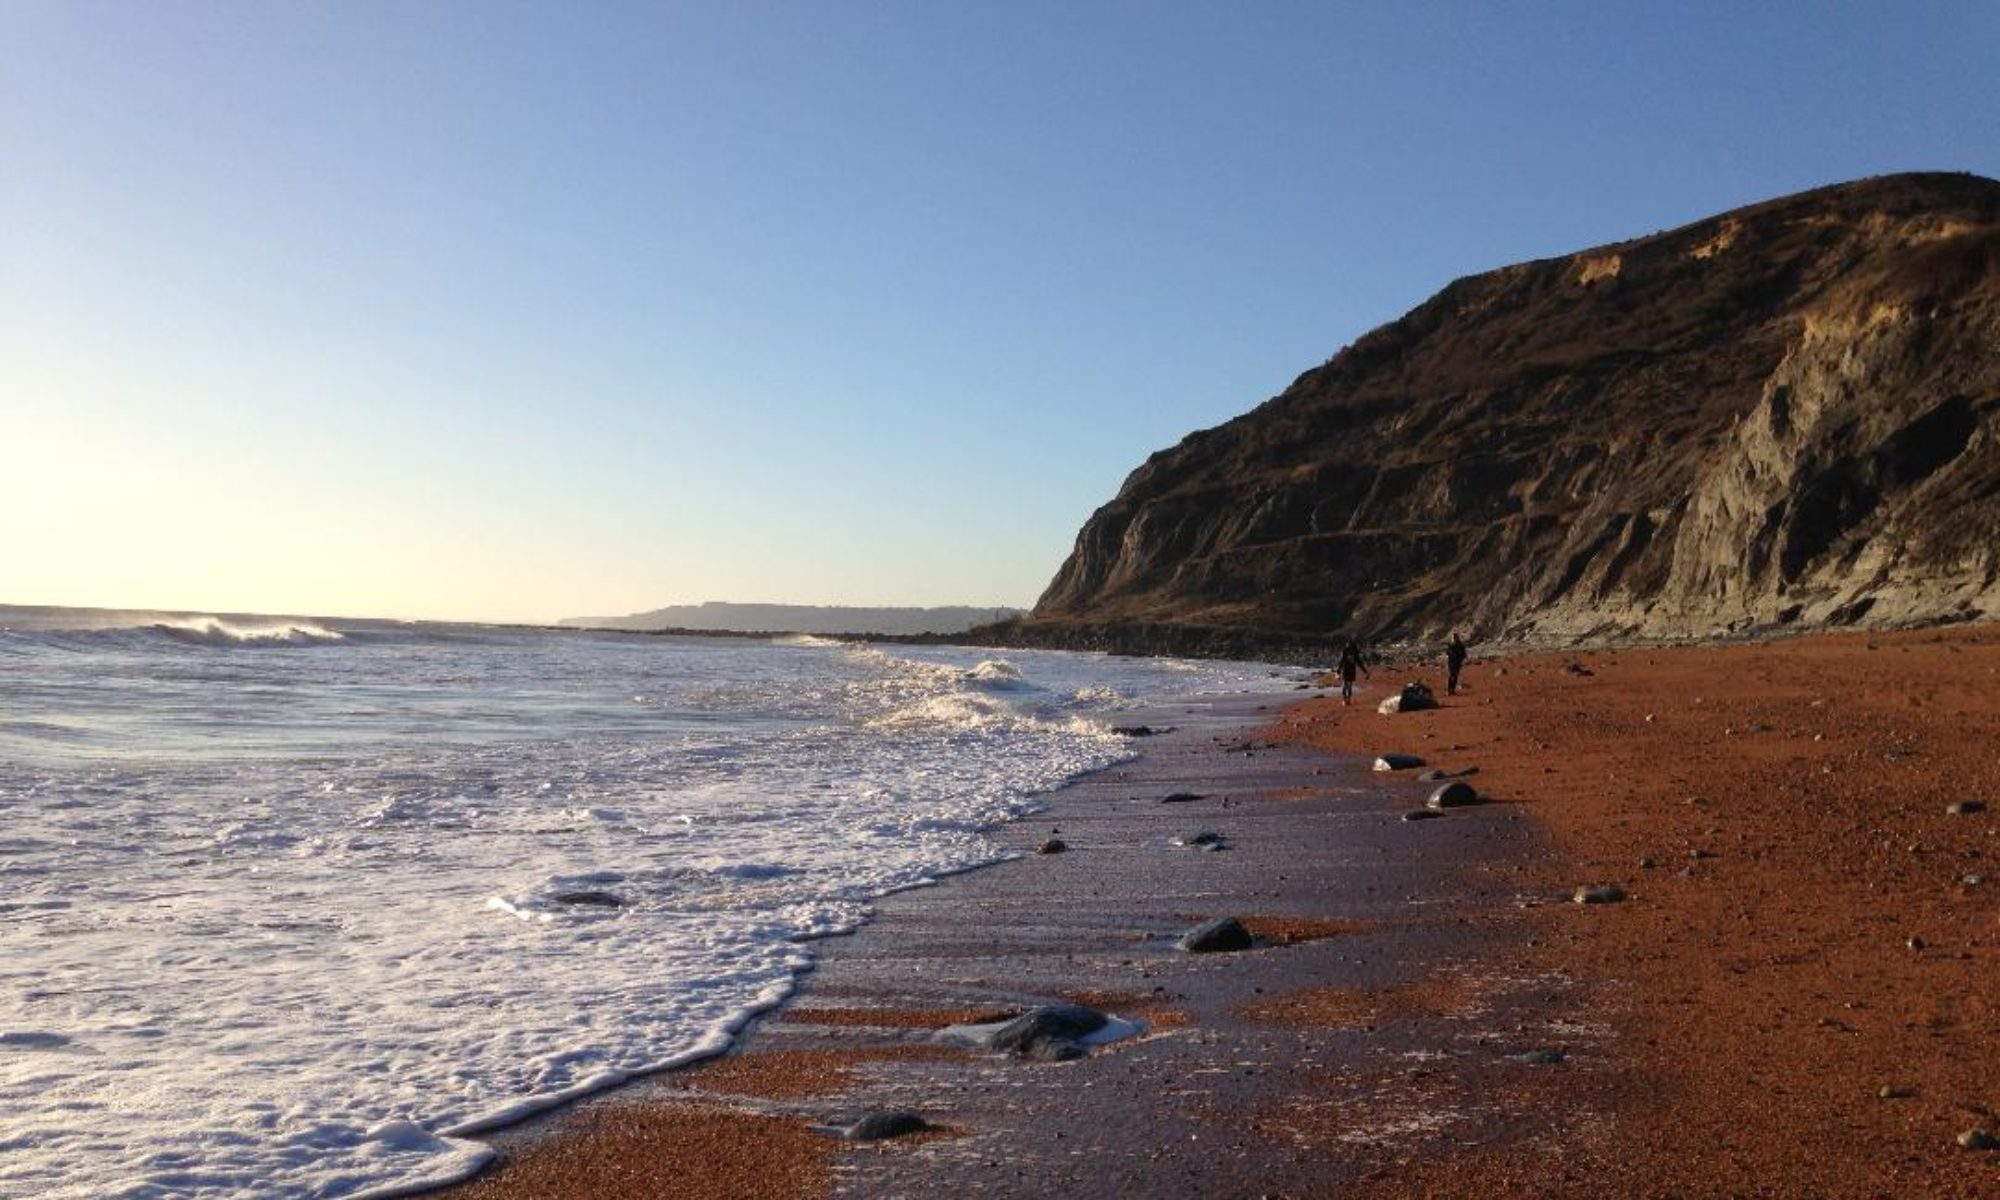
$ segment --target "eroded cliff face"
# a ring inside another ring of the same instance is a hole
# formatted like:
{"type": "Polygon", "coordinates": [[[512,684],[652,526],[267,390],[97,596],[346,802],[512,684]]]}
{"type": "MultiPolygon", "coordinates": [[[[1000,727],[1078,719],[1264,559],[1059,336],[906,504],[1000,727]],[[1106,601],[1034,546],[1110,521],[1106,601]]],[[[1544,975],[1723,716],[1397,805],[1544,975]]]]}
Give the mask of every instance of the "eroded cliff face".
{"type": "Polygon", "coordinates": [[[1896,624],[2000,614],[2000,183],[1968,175],[1907,175],[1868,180],[1769,202],[1652,237],[1461,279],[1397,322],[1372,332],[1252,412],[1152,456],[1089,521],[1028,625],[1045,636],[1114,623],[1383,638],[1428,637],[1455,628],[1482,639],[1697,634],[1783,624],[1896,624]]]}

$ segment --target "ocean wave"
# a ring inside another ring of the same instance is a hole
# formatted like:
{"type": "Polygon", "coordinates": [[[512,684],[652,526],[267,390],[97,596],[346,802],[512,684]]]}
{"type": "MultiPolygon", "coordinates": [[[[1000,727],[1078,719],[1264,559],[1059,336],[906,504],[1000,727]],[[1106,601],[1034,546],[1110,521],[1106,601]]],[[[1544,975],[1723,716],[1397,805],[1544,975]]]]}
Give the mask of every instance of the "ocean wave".
{"type": "Polygon", "coordinates": [[[1003,660],[984,660],[965,673],[964,680],[980,687],[999,689],[1017,689],[1032,686],[1018,667],[1003,660]]]}
{"type": "Polygon", "coordinates": [[[143,628],[182,642],[221,646],[240,646],[274,644],[300,645],[346,640],[343,634],[315,623],[282,621],[252,624],[234,624],[217,617],[205,616],[169,622],[157,622],[143,628]]]}
{"type": "Polygon", "coordinates": [[[37,649],[89,653],[119,648],[137,651],[175,645],[223,648],[294,647],[345,642],[349,635],[309,620],[284,618],[229,620],[216,616],[190,616],[116,623],[48,628],[11,628],[0,630],[0,646],[21,653],[34,653],[37,649]]]}

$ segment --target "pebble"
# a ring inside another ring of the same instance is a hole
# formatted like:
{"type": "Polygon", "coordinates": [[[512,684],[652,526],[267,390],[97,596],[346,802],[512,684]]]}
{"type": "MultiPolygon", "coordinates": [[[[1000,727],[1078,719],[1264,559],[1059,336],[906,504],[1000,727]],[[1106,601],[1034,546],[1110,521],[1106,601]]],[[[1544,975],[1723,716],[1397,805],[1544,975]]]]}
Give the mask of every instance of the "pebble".
{"type": "Polygon", "coordinates": [[[1180,836],[1175,839],[1175,844],[1184,847],[1207,847],[1221,844],[1224,840],[1223,835],[1212,831],[1203,831],[1192,834],[1180,836]]]}
{"type": "Polygon", "coordinates": [[[1451,781],[1433,791],[1427,801],[1427,808],[1440,809],[1465,806],[1478,803],[1479,795],[1472,786],[1461,781],[1451,781]]]}
{"type": "Polygon", "coordinates": [[[1514,1061],[1529,1065],[1553,1065],[1565,1062],[1568,1056],[1565,1050],[1558,1049],[1540,1049],[1508,1056],[1514,1061]]]}
{"type": "Polygon", "coordinates": [[[1178,948],[1190,953],[1209,953],[1247,950],[1253,946],[1253,938],[1237,918],[1225,917],[1206,922],[1185,933],[1177,942],[1178,948]]]}
{"type": "Polygon", "coordinates": [[[1587,885],[1578,887],[1573,895],[1573,901],[1578,904],[1586,905],[1622,902],[1627,897],[1622,888],[1616,885],[1587,885]]]}
{"type": "Polygon", "coordinates": [[[1049,838],[1036,847],[1036,853],[1040,855],[1047,855],[1065,852],[1068,848],[1066,842],[1059,838],[1049,838]]]}
{"type": "Polygon", "coordinates": [[[1890,1085],[1883,1085],[1878,1091],[1878,1095],[1882,1100],[1910,1098],[1914,1093],[1912,1088],[1890,1085]]]}
{"type": "Polygon", "coordinates": [[[1160,803],[1182,803],[1193,802],[1205,799],[1205,795],[1189,792],[1173,792],[1160,799],[1160,803]]]}
{"type": "Polygon", "coordinates": [[[1927,943],[1920,937],[1913,936],[1907,939],[1906,944],[1909,949],[1913,951],[1921,951],[1925,949],[1927,943]]]}
{"type": "Polygon", "coordinates": [[[1009,1021],[986,1037],[985,1044],[993,1050],[1011,1051],[1022,1057],[1046,1061],[1065,1061],[1083,1056],[1084,1049],[1076,1040],[1103,1027],[1108,1019],[1104,1014],[1080,1005],[1053,1005],[1034,1008],[1009,1021]]]}
{"type": "Polygon", "coordinates": [[[2000,1139],[1984,1128],[1975,1128],[1960,1133],[1957,1138],[1957,1143],[1965,1149],[1990,1151],[2000,1149],[2000,1139]]]}
{"type": "Polygon", "coordinates": [[[862,1141],[887,1139],[927,1130],[933,1127],[920,1116],[908,1111],[887,1111],[869,1114],[846,1129],[842,1134],[847,1140],[862,1141]]]}
{"type": "Polygon", "coordinates": [[[1638,864],[1641,869],[1653,869],[1657,865],[1655,860],[1650,857],[1642,857],[1638,864]]]}
{"type": "Polygon", "coordinates": [[[1948,815],[1971,815],[1979,813],[1986,809],[1985,803],[1977,800],[1964,800],[1950,803],[1945,810],[1948,815]]]}
{"type": "Polygon", "coordinates": [[[1417,755],[1398,753],[1385,753],[1374,759],[1373,770],[1379,772],[1385,772],[1416,768],[1425,766],[1425,760],[1417,755]]]}
{"type": "Polygon", "coordinates": [[[1441,812],[1425,809],[1406,811],[1401,818],[1404,822],[1414,822],[1439,818],[1443,815],[1441,812]]]}

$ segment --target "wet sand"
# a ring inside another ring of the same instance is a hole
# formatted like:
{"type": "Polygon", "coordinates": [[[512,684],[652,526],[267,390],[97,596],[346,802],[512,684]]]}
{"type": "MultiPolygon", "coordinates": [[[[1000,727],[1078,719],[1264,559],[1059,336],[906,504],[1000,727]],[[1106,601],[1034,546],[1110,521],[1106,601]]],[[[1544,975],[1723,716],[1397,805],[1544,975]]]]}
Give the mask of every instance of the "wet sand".
{"type": "Polygon", "coordinates": [[[822,943],[820,963],[791,1003],[757,1024],[735,1053],[706,1065],[656,1077],[499,1140],[509,1164],[449,1196],[483,1199],[604,1195],[574,1182],[583,1161],[597,1174],[664,1178],[708,1196],[1047,1196],[1308,1195],[1382,1165],[1352,1146],[1431,1119],[1394,1095],[1406,1073],[1428,1071],[1441,1043],[1475,1047],[1487,1059],[1547,1040],[1493,1017],[1508,997],[1539,986],[1506,966],[1515,884],[1503,865],[1537,852],[1531,822],[1503,805],[1415,826],[1365,763],[1307,748],[1279,748],[1243,732],[1276,716],[1281,706],[1228,702],[1145,713],[1139,719],[1174,732],[1136,741],[1144,756],[1049,797],[1049,812],[998,832],[1024,858],[885,899],[860,933],[822,943]],[[940,1028],[1055,1001],[1079,1001],[1146,1025],[1146,1032],[1069,1063],[1026,1063],[938,1040],[940,1028]],[[911,1110],[944,1129],[918,1138],[855,1144],[814,1132],[807,1146],[745,1126],[721,1149],[708,1132],[720,1113],[778,1123],[790,1133],[844,1125],[883,1109],[911,1110]],[[1394,1015],[1337,1029],[1267,1005],[1329,986],[1384,995],[1449,993],[1450,1004],[1402,1004],[1394,1015]],[[1244,918],[1260,944],[1245,952],[1191,956],[1173,945],[1187,928],[1218,915],[1244,918]],[[1296,1120],[1329,1104],[1364,1115],[1330,1145],[1300,1134],[1296,1120]],[[1203,831],[1226,835],[1226,850],[1176,846],[1176,837],[1203,831]],[[1053,835],[1070,848],[1055,855],[1031,853],[1053,835]],[[821,1174],[782,1174],[805,1156],[821,1174]],[[1473,912],[1492,912],[1495,922],[1469,925],[1473,912]],[[1203,798],[1163,803],[1174,792],[1203,798]]]}
{"type": "Polygon", "coordinates": [[[1956,1134],[1982,1125],[2000,1134],[2000,935],[1996,813],[1946,814],[1953,800],[2000,801],[2000,628],[1474,661],[1465,693],[1434,712],[1383,717],[1371,705],[1410,673],[1382,668],[1351,709],[1326,692],[1284,712],[1228,703],[1145,714],[1175,732],[1136,743],[1145,756],[1050,797],[1049,813],[1000,832],[1022,860],[886,899],[860,934],[827,942],[801,993],[722,1060],[631,1086],[499,1139],[509,1165],[448,1195],[465,1197],[704,1196],[2000,1196],[2000,1154],[1960,1149],[1956,1134]],[[1148,1028],[1070,1064],[1025,1063],[940,1042],[936,1029],[1054,1000],[1082,1000],[1148,1028]],[[1406,823],[1431,786],[1366,767],[1382,751],[1414,752],[1445,768],[1471,767],[1490,803],[1406,823]],[[888,1143],[845,1143],[820,1131],[886,1108],[916,1111],[942,1129],[888,1143]],[[1186,955],[1172,941],[1200,919],[1244,916],[1261,944],[1240,954],[1186,955]],[[1625,901],[1579,907],[1568,896],[1580,884],[1618,884],[1625,901]],[[1228,837],[1222,852],[1179,847],[1173,838],[1208,829],[1228,837]],[[1025,853],[1053,834],[1067,853],[1025,853]]]}

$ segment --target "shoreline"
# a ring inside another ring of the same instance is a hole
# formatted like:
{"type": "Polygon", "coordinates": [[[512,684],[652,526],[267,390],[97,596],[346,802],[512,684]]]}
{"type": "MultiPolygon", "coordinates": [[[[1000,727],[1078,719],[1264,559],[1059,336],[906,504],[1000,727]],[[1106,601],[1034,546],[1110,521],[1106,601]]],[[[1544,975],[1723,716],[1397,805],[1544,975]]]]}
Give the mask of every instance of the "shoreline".
{"type": "MultiPolygon", "coordinates": [[[[819,961],[784,1006],[759,1018],[726,1056],[635,1082],[492,1139],[508,1163],[435,1196],[461,1198],[651,1195],[812,1196],[838,1183],[844,1194],[919,1194],[946,1188],[1020,1194],[1171,1194],[1191,1185],[1235,1195],[1281,1176],[1303,1191],[1331,1164],[1261,1133],[1216,1148],[1201,1132],[1225,1113],[1255,1109],[1254,1122],[1275,1129],[1272,1094],[1313,1090],[1347,1052],[1322,1046],[1307,1014],[1269,1008],[1282,997],[1343,976],[1352,988],[1415,992],[1479,957],[1452,915],[1460,902],[1504,904],[1502,894],[1463,877],[1507,841],[1532,841],[1529,823],[1496,807],[1418,851],[1366,764],[1272,746],[1249,731],[1277,713],[1288,697],[1173,705],[1134,717],[1176,731],[1138,743],[1139,757],[1050,793],[1045,813],[997,830],[999,840],[1025,853],[1059,828],[1069,851],[1014,860],[885,898],[860,932],[821,943],[819,961]],[[1025,1063],[941,1044],[935,1031],[973,1018],[1053,1001],[1081,1001],[1147,1024],[1146,1033],[1070,1064],[1025,1063]],[[887,1108],[913,1109],[954,1133],[882,1143],[848,1143],[814,1132],[887,1108]],[[1187,955],[1172,940],[1202,918],[1241,915],[1265,944],[1241,954],[1187,955]],[[1205,829],[1226,834],[1230,848],[1220,853],[1172,845],[1173,835],[1205,829]],[[780,1188],[776,1146],[785,1167],[807,1173],[780,1188]],[[1163,796],[1190,789],[1204,799],[1162,805],[1163,796]],[[1160,1079],[1202,1081],[1160,1094],[1160,1079]],[[1218,1077],[1211,1063],[1221,1055],[1239,1067],[1218,1077]],[[738,1130],[720,1146],[707,1140],[724,1125],[738,1130]]],[[[1389,1038],[1405,1053],[1422,1053],[1423,1029],[1463,1015],[1411,1002],[1389,1038]]],[[[1339,1168],[1358,1179],[1361,1162],[1339,1168]]]]}
{"type": "Polygon", "coordinates": [[[1181,728],[1140,745],[1141,757],[1050,794],[1048,812],[1000,829],[998,838],[1024,852],[1059,827],[1069,852],[1015,861],[886,898],[861,932],[831,941],[787,1002],[756,1020],[726,1056],[627,1085],[496,1141],[509,1165],[436,1195],[464,1200],[598,1196],[1215,1195],[1490,1196],[1971,1195],[2000,1190],[2000,1154],[1958,1146],[1958,1134],[2000,1127],[2000,1095],[1984,1073],[2000,1011],[2000,822],[2000,627],[1988,625],[1699,646],[1518,653],[1471,663],[1464,692],[1433,711],[1383,718],[1372,706],[1407,677],[1440,683],[1436,667],[1383,665],[1351,709],[1323,689],[1293,704],[1134,718],[1181,728]],[[1149,1028],[1071,1064],[1026,1063],[938,1043],[938,1028],[1046,1000],[1082,1000],[1149,1028]],[[1488,802],[1435,820],[1402,822],[1433,786],[1366,767],[1382,751],[1412,752],[1471,777],[1488,802]],[[1265,944],[1241,954],[1183,955],[1171,939],[1202,917],[1249,917],[1265,944]],[[888,1108],[914,1110],[943,1130],[879,1144],[839,1141],[825,1131],[888,1108]],[[1222,854],[1172,846],[1173,832],[1225,833],[1222,854]],[[1570,893],[1600,883],[1623,889],[1620,903],[1577,905],[1570,893]],[[1206,799],[1162,806],[1179,789],[1206,799]]]}

